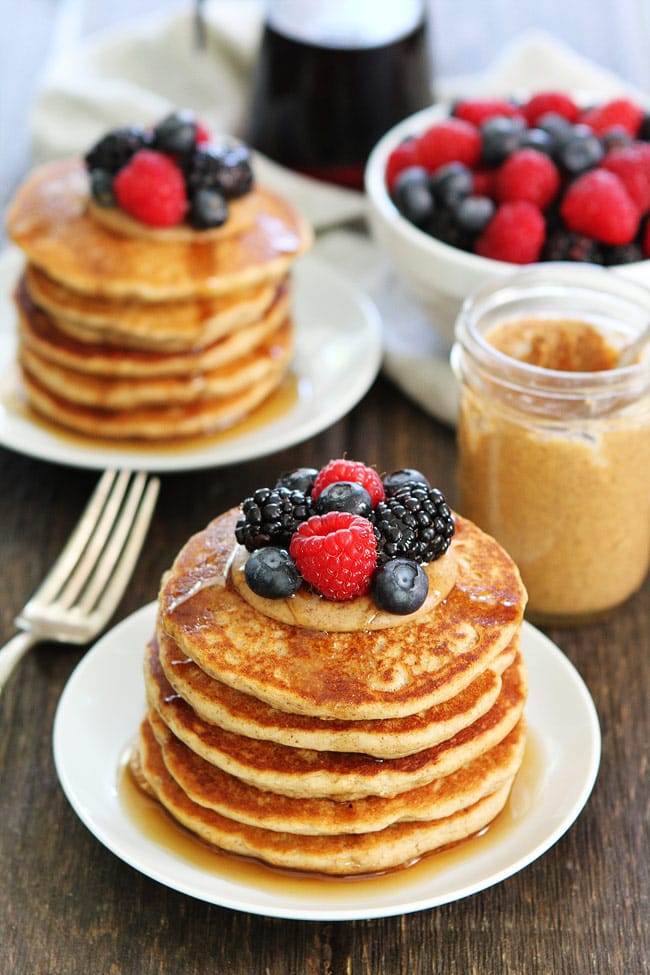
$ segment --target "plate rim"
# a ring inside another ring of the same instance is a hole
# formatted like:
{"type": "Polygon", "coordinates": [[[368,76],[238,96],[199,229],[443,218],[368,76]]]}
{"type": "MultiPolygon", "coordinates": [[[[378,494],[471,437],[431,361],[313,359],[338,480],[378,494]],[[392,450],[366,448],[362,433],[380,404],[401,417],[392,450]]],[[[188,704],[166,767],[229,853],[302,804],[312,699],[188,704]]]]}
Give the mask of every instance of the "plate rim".
{"type": "MultiPolygon", "coordinates": [[[[329,262],[309,252],[296,262],[292,271],[297,296],[319,287],[315,279],[323,279],[325,297],[336,292],[341,296],[355,316],[347,315],[345,327],[335,321],[332,335],[342,339],[351,347],[354,342],[363,342],[365,355],[353,368],[339,366],[337,395],[328,402],[318,404],[316,398],[299,400],[295,407],[274,421],[239,436],[233,436],[221,444],[209,444],[186,450],[158,451],[154,448],[121,450],[118,445],[87,445],[70,442],[20,416],[0,402],[0,446],[36,459],[81,469],[104,469],[108,467],[132,467],[158,473],[198,470],[254,460],[298,444],[325,430],[347,414],[365,395],[380,371],[383,354],[381,315],[372,299],[329,262]],[[26,432],[35,432],[36,442],[25,436],[26,432]],[[352,331],[349,323],[355,319],[356,330],[352,331]],[[282,426],[274,438],[274,425],[282,426]]],[[[0,336],[9,335],[11,348],[0,350],[0,388],[16,381],[15,345],[16,323],[11,304],[11,290],[25,258],[16,246],[11,244],[0,250],[0,336]]],[[[296,381],[303,384],[316,374],[320,348],[310,354],[307,338],[311,322],[299,308],[296,319],[296,381]]],[[[322,313],[322,303],[318,303],[318,313],[322,313]]]]}
{"type": "MultiPolygon", "coordinates": [[[[145,857],[146,849],[150,844],[160,855],[161,849],[141,832],[122,805],[117,791],[117,778],[120,758],[134,737],[145,706],[145,698],[141,664],[144,651],[132,655],[129,664],[136,679],[124,692],[134,713],[140,708],[134,723],[122,740],[111,741],[112,779],[104,783],[106,794],[92,795],[92,801],[101,803],[102,812],[112,805],[133,835],[130,842],[115,837],[115,831],[98,821],[96,809],[89,808],[84,794],[88,787],[87,776],[81,784],[71,772],[72,759],[66,736],[82,693],[90,677],[103,666],[114,667],[128,659],[127,650],[120,650],[129,634],[152,632],[157,603],[153,601],[143,606],[112,628],[82,657],[67,681],[56,709],[52,738],[53,757],[59,782],[76,815],[102,845],[139,872],[176,891],[216,905],[257,915],[296,920],[338,921],[361,920],[399,915],[437,907],[473,895],[498,883],[519,872],[550,849],[572,826],[588,800],[597,778],[601,754],[601,736],[596,708],[584,680],[570,660],[550,638],[527,622],[523,622],[521,643],[524,656],[537,667],[542,662],[560,677],[564,690],[574,697],[573,721],[580,711],[580,730],[588,745],[581,764],[582,778],[574,775],[573,760],[571,764],[573,795],[566,811],[526,852],[488,875],[444,893],[408,899],[402,892],[409,886],[400,881],[398,898],[386,902],[338,908],[307,903],[301,907],[289,902],[284,906],[271,899],[261,888],[254,888],[256,897],[248,889],[214,873],[204,874],[196,866],[179,861],[180,879],[145,857]]],[[[528,710],[533,702],[538,707],[549,692],[545,682],[530,682],[528,710]]],[[[102,713],[94,700],[92,706],[93,719],[102,713]]],[[[102,734],[101,723],[93,729],[95,738],[102,734]]],[[[107,775],[97,770],[95,776],[107,775]]]]}

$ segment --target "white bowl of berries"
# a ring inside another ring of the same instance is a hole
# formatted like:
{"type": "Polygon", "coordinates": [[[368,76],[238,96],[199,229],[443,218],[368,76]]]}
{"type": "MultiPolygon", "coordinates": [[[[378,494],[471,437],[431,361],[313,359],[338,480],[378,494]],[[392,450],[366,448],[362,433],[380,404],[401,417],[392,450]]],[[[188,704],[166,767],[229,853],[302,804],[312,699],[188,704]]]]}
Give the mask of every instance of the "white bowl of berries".
{"type": "Polygon", "coordinates": [[[650,117],[643,106],[624,96],[596,104],[560,91],[544,91],[513,99],[471,98],[449,105],[434,105],[406,119],[385,134],[369,156],[365,177],[369,221],[374,237],[391,260],[407,290],[426,307],[437,330],[451,341],[456,317],[463,300],[478,287],[513,272],[517,266],[551,260],[597,263],[647,283],[650,277],[650,117]]]}

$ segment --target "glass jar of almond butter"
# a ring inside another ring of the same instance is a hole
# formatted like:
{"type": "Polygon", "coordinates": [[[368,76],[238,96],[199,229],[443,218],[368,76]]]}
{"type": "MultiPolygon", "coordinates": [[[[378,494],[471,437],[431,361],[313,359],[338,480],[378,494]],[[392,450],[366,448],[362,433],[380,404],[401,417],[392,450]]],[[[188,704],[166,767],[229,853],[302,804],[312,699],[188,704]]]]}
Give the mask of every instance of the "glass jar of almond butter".
{"type": "Polygon", "coordinates": [[[452,365],[461,387],[458,432],[459,511],[495,537],[518,563],[529,597],[527,616],[534,621],[551,625],[574,624],[599,618],[623,602],[642,585],[650,560],[650,348],[646,348],[631,365],[618,366],[619,354],[641,332],[650,318],[650,290],[606,269],[590,265],[548,263],[533,265],[480,290],[465,301],[457,321],[452,365]]]}

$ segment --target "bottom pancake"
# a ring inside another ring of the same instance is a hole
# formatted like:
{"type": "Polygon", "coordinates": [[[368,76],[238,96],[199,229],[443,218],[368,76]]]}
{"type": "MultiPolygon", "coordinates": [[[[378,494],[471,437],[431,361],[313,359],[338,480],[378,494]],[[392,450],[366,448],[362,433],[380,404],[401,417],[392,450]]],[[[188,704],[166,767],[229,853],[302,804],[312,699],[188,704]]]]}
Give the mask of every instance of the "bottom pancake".
{"type": "Polygon", "coordinates": [[[192,801],[178,785],[167,770],[158,744],[148,721],[144,721],[141,727],[136,763],[152,792],[177,821],[212,845],[229,852],[254,857],[274,866],[333,875],[349,876],[373,873],[406,865],[426,854],[469,837],[486,827],[506,805],[513,779],[467,808],[448,816],[432,821],[396,823],[384,829],[368,833],[309,836],[270,830],[237,822],[192,801]]]}
{"type": "Polygon", "coordinates": [[[74,404],[48,391],[23,367],[22,380],[29,405],[46,419],[76,433],[84,434],[94,439],[164,441],[211,434],[234,425],[263,403],[280,385],[288,371],[290,355],[286,354],[273,361],[265,378],[250,387],[229,396],[201,400],[190,404],[174,406],[152,406],[130,410],[107,410],[74,404]]]}
{"type": "Polygon", "coordinates": [[[378,831],[399,822],[439,820],[467,808],[513,779],[521,764],[525,742],[525,723],[523,718],[504,739],[473,761],[448,776],[434,780],[421,787],[389,797],[368,796],[351,801],[337,801],[328,798],[304,799],[289,797],[253,787],[207,762],[172,734],[154,709],[149,710],[148,720],[160,747],[166,768],[183,791],[192,801],[238,822],[272,830],[307,835],[355,834],[378,831]]]}

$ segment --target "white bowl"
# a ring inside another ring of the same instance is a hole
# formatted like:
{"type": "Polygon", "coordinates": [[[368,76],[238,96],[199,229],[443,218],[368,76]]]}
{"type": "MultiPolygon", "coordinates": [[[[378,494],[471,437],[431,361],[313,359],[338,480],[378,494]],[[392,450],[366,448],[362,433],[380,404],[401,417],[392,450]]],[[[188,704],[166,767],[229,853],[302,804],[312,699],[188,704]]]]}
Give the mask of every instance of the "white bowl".
{"type": "MultiPolygon", "coordinates": [[[[386,162],[391,152],[408,136],[418,135],[449,114],[449,106],[440,104],[427,108],[407,118],[386,133],[371,152],[365,169],[365,187],[368,205],[368,217],[373,237],[390,259],[407,291],[423,305],[430,316],[433,327],[451,344],[455,321],[464,299],[482,285],[493,282],[520,269],[522,265],[485,258],[448,245],[420,230],[401,215],[389,196],[385,181],[386,162]]],[[[641,261],[609,269],[650,286],[650,261],[641,261]]]]}

